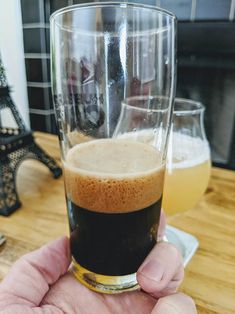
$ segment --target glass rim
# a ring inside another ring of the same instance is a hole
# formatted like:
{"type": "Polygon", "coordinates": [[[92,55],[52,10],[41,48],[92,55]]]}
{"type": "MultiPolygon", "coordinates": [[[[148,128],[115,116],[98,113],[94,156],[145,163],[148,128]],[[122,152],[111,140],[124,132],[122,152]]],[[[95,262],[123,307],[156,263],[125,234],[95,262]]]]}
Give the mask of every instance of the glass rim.
{"type": "Polygon", "coordinates": [[[124,106],[127,108],[133,108],[137,111],[147,111],[156,113],[157,112],[166,112],[169,108],[169,106],[165,107],[166,108],[157,109],[151,108],[151,109],[139,107],[135,105],[130,104],[129,102],[132,101],[140,101],[144,100],[144,101],[157,99],[161,99],[165,98],[170,100],[170,97],[161,96],[151,95],[138,95],[136,96],[131,96],[126,98],[121,101],[122,106],[124,106]]]}
{"type": "MultiPolygon", "coordinates": [[[[172,100],[174,101],[173,114],[176,115],[183,116],[202,113],[205,111],[205,107],[201,102],[190,99],[176,97],[172,100]],[[182,104],[189,106],[187,108],[183,109],[176,109],[176,106],[182,104]]],[[[149,109],[145,108],[138,107],[134,105],[129,104],[130,101],[134,100],[138,101],[145,100],[151,100],[155,99],[162,100],[160,99],[167,100],[171,101],[170,100],[171,97],[155,95],[136,95],[138,96],[133,96],[123,99],[121,103],[128,108],[129,107],[136,108],[134,109],[141,111],[145,111],[149,109]]],[[[167,108],[162,108],[164,109],[152,109],[150,110],[154,112],[163,111],[167,108]]]]}
{"type": "MultiPolygon", "coordinates": [[[[175,15],[171,12],[157,6],[149,5],[138,3],[134,3],[118,1],[112,1],[108,2],[102,1],[103,2],[98,2],[84,3],[67,6],[58,10],[57,10],[51,14],[49,19],[50,25],[53,21],[58,27],[67,31],[71,31],[75,28],[66,27],[62,26],[63,25],[57,23],[56,19],[62,14],[74,11],[78,9],[82,9],[92,7],[92,8],[119,7],[125,7],[142,8],[150,10],[150,12],[153,10],[166,16],[171,17],[172,21],[177,21],[177,19],[175,15]]],[[[98,31],[97,32],[95,31],[91,33],[98,35],[96,34],[102,33],[98,31]]]]}
{"type": "Polygon", "coordinates": [[[196,101],[191,99],[181,98],[176,97],[174,101],[173,114],[176,115],[186,115],[199,114],[204,112],[205,111],[205,107],[200,101],[196,101]],[[180,104],[184,104],[188,106],[189,107],[185,109],[181,109],[177,110],[176,107],[176,106],[180,104]]]}

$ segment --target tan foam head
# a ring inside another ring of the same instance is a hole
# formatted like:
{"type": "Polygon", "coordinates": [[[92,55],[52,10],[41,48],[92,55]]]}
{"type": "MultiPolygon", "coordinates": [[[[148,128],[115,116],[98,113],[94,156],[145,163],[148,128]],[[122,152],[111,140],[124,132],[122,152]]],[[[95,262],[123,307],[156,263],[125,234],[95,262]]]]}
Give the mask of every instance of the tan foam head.
{"type": "Polygon", "coordinates": [[[128,212],[133,211],[147,207],[154,203],[161,197],[163,186],[164,171],[161,162],[160,156],[155,148],[149,145],[142,143],[128,140],[106,139],[101,140],[97,140],[77,145],[68,152],[64,166],[66,191],[69,199],[78,206],[91,210],[101,212],[128,212]]]}

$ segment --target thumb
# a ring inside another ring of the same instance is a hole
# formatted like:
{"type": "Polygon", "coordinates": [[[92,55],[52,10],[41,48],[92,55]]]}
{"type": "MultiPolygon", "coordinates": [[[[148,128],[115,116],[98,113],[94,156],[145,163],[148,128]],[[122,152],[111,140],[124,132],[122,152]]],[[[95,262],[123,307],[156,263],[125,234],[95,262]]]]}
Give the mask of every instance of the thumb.
{"type": "Polygon", "coordinates": [[[156,245],[155,246],[142,264],[137,272],[137,279],[140,286],[144,291],[148,293],[157,298],[172,293],[174,293],[182,281],[183,280],[184,272],[182,258],[180,254],[176,248],[172,245],[168,243],[161,242],[156,245]]]}
{"type": "Polygon", "coordinates": [[[49,286],[56,282],[68,269],[70,263],[70,259],[69,241],[67,237],[62,237],[44,246],[39,249],[20,258],[13,266],[0,285],[0,308],[16,303],[32,306],[38,306],[49,289],[49,286]]]}
{"type": "Polygon", "coordinates": [[[159,299],[151,314],[196,314],[197,312],[194,302],[190,297],[182,293],[176,293],[159,299]]]}

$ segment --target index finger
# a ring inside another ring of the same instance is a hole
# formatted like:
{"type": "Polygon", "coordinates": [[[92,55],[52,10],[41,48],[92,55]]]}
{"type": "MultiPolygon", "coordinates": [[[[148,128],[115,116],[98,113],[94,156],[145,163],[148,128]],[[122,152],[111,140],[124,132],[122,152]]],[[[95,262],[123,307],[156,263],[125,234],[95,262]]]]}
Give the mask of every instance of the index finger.
{"type": "Polygon", "coordinates": [[[183,314],[181,313],[188,314],[196,314],[197,312],[194,302],[190,297],[182,293],[176,293],[169,296],[164,297],[160,299],[159,300],[153,310],[151,314],[183,314]]]}

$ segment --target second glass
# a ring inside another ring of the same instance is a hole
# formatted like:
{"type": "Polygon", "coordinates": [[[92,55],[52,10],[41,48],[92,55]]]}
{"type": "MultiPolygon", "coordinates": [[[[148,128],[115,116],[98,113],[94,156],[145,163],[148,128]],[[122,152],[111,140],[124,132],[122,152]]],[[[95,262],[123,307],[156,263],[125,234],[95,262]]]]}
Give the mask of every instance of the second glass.
{"type": "Polygon", "coordinates": [[[137,289],[136,271],[155,244],[160,212],[167,143],[175,89],[175,28],[176,20],[174,16],[157,8],[142,5],[108,2],[110,3],[95,3],[69,7],[55,13],[51,18],[51,39],[52,87],[63,162],[68,215],[69,221],[71,250],[73,261],[73,271],[76,278],[89,288],[99,292],[112,293],[137,289]],[[152,144],[141,142],[136,134],[142,132],[155,138],[152,144]],[[160,101],[155,95],[163,96],[160,101]]]}
{"type": "Polygon", "coordinates": [[[175,101],[172,125],[169,141],[168,149],[166,170],[163,203],[163,207],[167,215],[168,216],[183,212],[193,208],[202,196],[208,185],[211,167],[210,154],[210,150],[204,129],[204,113],[205,109],[202,103],[187,99],[176,98],[175,101]]]}

